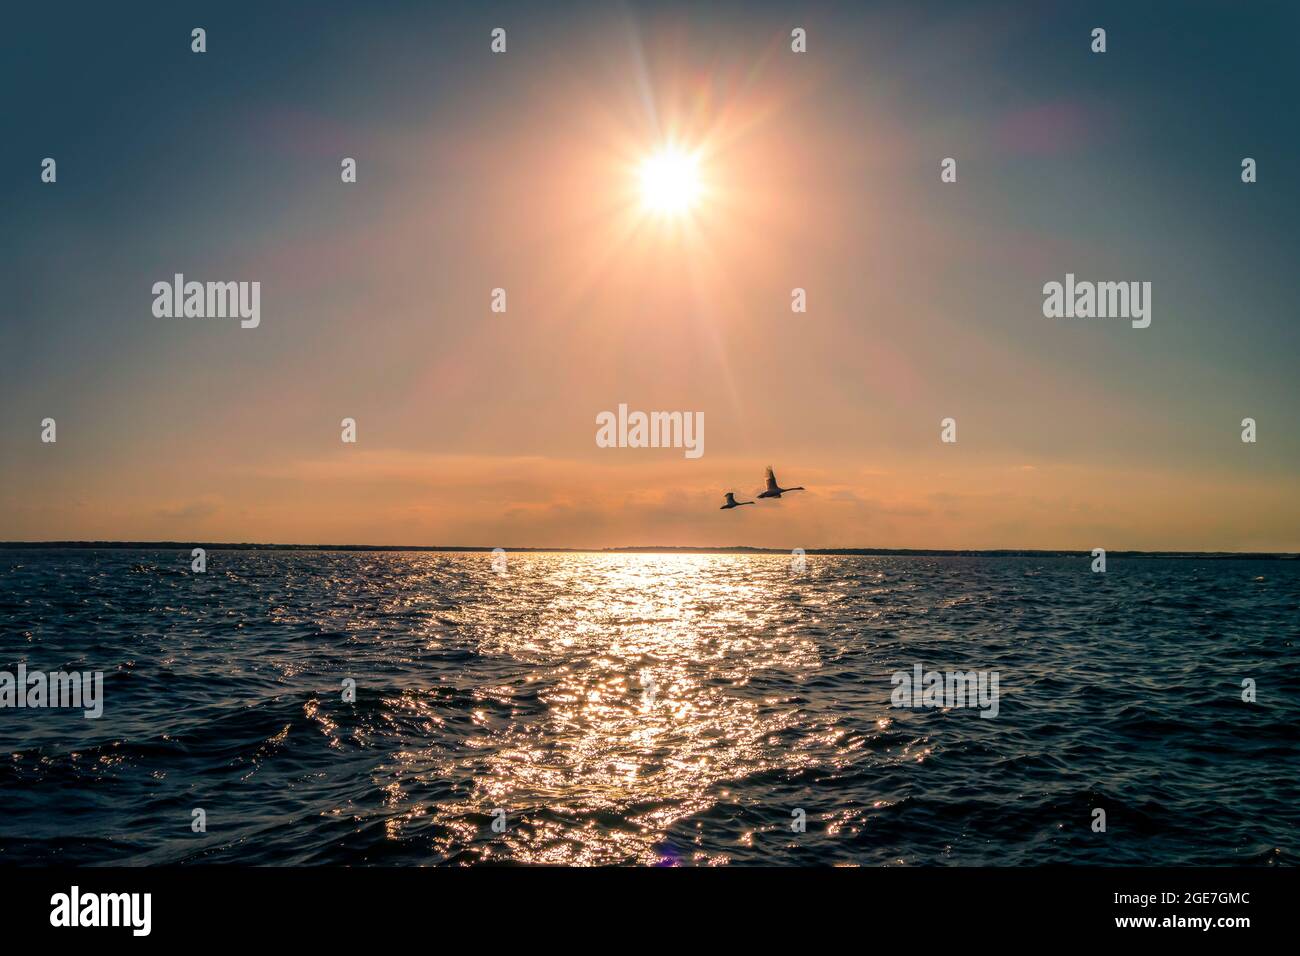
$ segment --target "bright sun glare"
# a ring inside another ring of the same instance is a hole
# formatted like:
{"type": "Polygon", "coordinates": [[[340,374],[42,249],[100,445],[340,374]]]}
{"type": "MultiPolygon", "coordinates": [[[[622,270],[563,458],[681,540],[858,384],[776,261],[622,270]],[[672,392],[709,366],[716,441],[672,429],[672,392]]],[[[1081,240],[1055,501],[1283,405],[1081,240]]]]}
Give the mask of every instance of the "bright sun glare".
{"type": "Polygon", "coordinates": [[[641,166],[641,186],[643,202],[650,211],[666,215],[680,215],[694,206],[701,192],[698,160],[696,156],[669,145],[645,159],[641,166]]]}

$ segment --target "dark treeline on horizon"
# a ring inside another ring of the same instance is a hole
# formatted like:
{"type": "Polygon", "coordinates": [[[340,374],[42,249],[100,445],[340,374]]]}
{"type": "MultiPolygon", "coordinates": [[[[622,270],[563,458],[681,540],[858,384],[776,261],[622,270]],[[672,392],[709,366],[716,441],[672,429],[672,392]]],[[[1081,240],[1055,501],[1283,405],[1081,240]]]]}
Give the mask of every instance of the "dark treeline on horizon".
{"type": "MultiPolygon", "coordinates": [[[[0,550],[189,550],[195,548],[219,550],[489,553],[495,548],[477,546],[413,546],[401,545],[233,543],[158,541],[49,541],[45,542],[0,542],[0,550]]],[[[978,557],[1088,557],[1091,550],[1049,549],[910,549],[871,548],[816,548],[803,551],[806,555],[857,556],[978,557]]],[[[788,549],[741,546],[709,547],[670,546],[624,546],[612,548],[580,548],[524,547],[502,549],[512,553],[591,553],[595,554],[636,553],[758,554],[787,555],[793,553],[788,549]]],[[[1275,552],[1222,552],[1107,550],[1107,557],[1214,558],[1221,559],[1290,560],[1300,558],[1300,554],[1275,552]]]]}

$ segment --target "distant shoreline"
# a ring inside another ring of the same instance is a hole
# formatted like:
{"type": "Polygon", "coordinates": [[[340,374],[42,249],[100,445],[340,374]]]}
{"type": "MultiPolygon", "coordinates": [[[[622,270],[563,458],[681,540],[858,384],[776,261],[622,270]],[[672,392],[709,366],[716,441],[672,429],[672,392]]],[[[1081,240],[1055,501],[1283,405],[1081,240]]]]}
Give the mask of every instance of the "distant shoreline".
{"type": "MultiPolygon", "coordinates": [[[[233,543],[193,541],[52,541],[48,542],[0,542],[0,550],[188,550],[199,547],[209,550],[383,552],[491,553],[495,548],[476,546],[396,546],[372,545],[233,543]]],[[[1048,549],[903,549],[876,548],[805,548],[806,555],[850,556],[981,557],[1090,557],[1090,550],[1048,549]]],[[[540,547],[504,548],[509,553],[666,554],[753,554],[790,555],[790,549],[737,546],[715,547],[655,546],[625,546],[601,549],[540,547]]],[[[1300,554],[1284,552],[1220,552],[1108,550],[1107,557],[1132,557],[1247,560],[1297,560],[1300,554]]]]}

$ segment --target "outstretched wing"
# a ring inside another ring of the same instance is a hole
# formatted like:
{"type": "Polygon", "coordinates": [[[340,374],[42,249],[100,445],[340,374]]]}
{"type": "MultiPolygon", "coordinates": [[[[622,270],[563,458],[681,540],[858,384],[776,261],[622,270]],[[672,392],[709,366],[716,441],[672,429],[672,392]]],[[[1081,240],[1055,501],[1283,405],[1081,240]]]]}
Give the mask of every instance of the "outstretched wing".
{"type": "Polygon", "coordinates": [[[727,503],[731,504],[735,504],[734,493],[730,492],[725,494],[725,499],[727,503]]]}
{"type": "Polygon", "coordinates": [[[772,467],[768,465],[765,472],[766,486],[766,490],[771,491],[776,490],[778,487],[772,467]]]}

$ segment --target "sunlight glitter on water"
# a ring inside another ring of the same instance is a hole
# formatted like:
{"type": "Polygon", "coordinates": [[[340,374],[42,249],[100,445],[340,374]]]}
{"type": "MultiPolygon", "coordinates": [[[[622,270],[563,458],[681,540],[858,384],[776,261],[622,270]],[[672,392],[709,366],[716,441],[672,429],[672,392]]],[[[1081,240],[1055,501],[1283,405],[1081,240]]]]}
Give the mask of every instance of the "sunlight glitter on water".
{"type": "Polygon", "coordinates": [[[717,555],[530,555],[512,560],[511,581],[502,585],[513,601],[549,596],[530,635],[495,627],[491,605],[480,608],[476,619],[456,623],[486,631],[485,650],[546,670],[536,681],[544,710],[537,720],[512,721],[472,741],[481,753],[481,769],[463,803],[435,810],[454,818],[474,807],[554,807],[554,819],[510,827],[501,837],[511,859],[532,862],[661,862],[664,837],[673,824],[713,805],[707,793],[720,781],[778,768],[791,772],[811,760],[808,755],[772,749],[768,742],[795,724],[798,708],[740,692],[757,674],[776,669],[795,679],[817,670],[821,660],[814,642],[784,626],[772,602],[772,588],[796,590],[786,560],[773,558],[755,575],[755,564],[717,555]],[[566,835],[572,824],[564,816],[587,820],[618,817],[623,825],[607,830],[588,828],[577,842],[566,835]]]}

